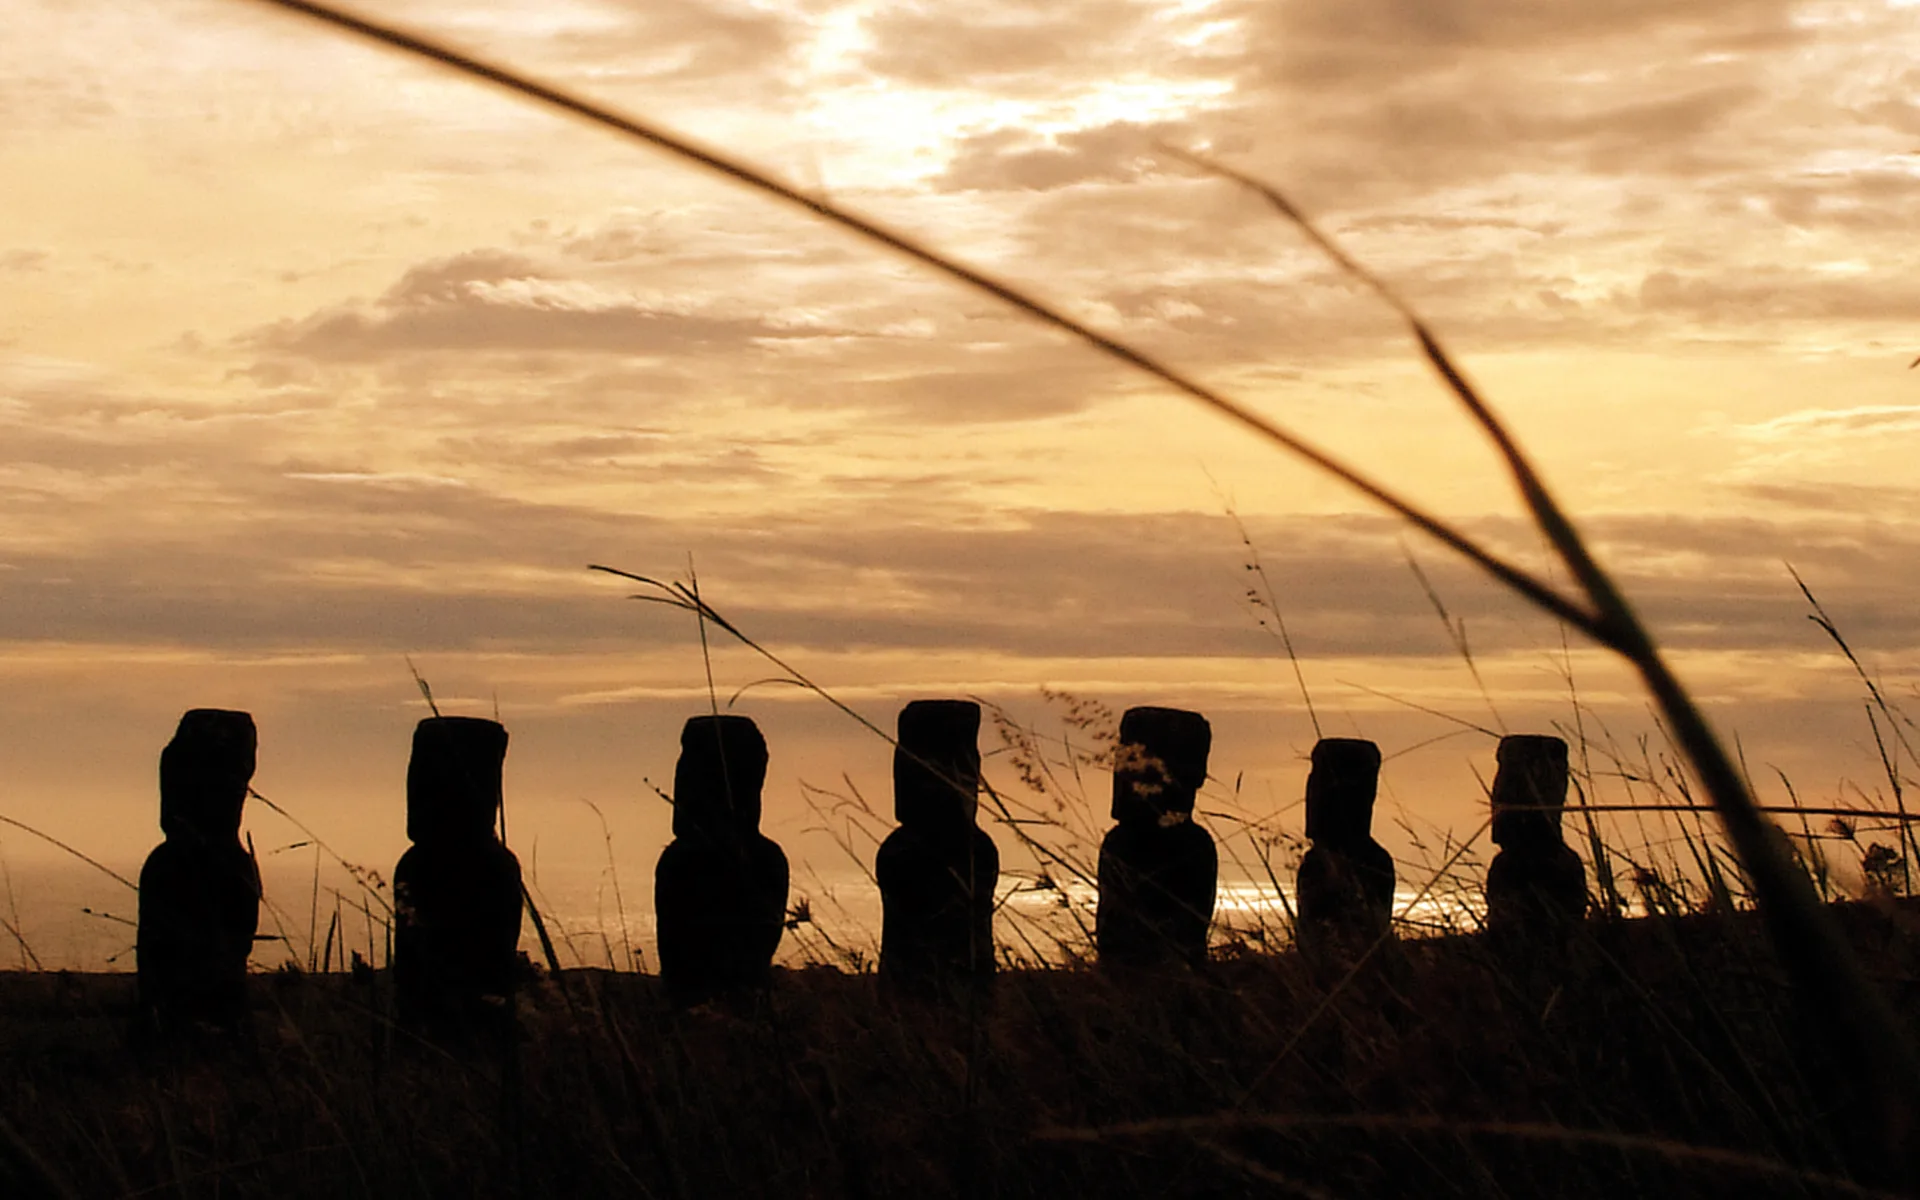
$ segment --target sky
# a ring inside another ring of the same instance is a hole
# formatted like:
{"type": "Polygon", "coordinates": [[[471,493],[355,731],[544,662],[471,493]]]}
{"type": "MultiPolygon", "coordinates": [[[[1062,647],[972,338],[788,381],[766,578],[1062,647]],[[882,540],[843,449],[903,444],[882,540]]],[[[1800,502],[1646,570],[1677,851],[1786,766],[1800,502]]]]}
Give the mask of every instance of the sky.
{"type": "MultiPolygon", "coordinates": [[[[154,762],[186,707],[248,708],[262,730],[258,787],[349,860],[383,869],[404,849],[402,783],[420,670],[443,711],[499,716],[509,726],[509,838],[561,890],[647,895],[681,720],[732,699],[770,738],[767,827],[801,862],[795,890],[861,886],[838,793],[887,809],[887,746],[757,657],[605,576],[586,564],[686,579],[741,628],[878,726],[911,697],[977,695],[1038,732],[1087,740],[1064,699],[1193,707],[1214,721],[1215,834],[1300,830],[1299,797],[1315,729],[1383,744],[1382,839],[1404,857],[1480,822],[1495,733],[1571,729],[1661,775],[1664,742],[1630,676],[1365,500],[1147,379],[839,230],[599,130],[245,0],[0,0],[0,651],[0,811],[128,873],[158,837],[154,762]],[[1272,626],[1276,607],[1299,657],[1298,679],[1272,626]]],[[[1745,760],[1763,800],[1854,804],[1887,792],[1858,677],[1812,622],[1787,564],[1814,589],[1892,704],[1920,704],[1920,488],[1911,477],[1920,419],[1920,9],[1908,2],[1373,0],[926,4],[391,0],[381,16],[693,136],[988,270],[1233,395],[1539,571],[1552,569],[1503,472],[1386,312],[1256,199],[1157,150],[1196,149],[1275,184],[1425,315],[1511,425],[1745,760]]],[[[305,885],[304,834],[256,805],[248,828],[305,885]]],[[[21,879],[61,853],[5,826],[0,855],[21,879]]],[[[1097,835],[1107,782],[1093,771],[1075,789],[1097,835]]],[[[1638,797],[1596,749],[1599,799],[1638,797]]],[[[997,752],[988,779],[1022,796],[1017,766],[997,752]]]]}

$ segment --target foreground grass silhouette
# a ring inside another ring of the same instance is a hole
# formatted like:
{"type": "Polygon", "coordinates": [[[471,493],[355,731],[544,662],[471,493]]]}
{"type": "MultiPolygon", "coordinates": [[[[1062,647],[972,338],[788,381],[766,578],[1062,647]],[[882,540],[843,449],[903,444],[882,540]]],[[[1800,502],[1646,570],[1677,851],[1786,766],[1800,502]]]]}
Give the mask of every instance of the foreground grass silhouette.
{"type": "MultiPolygon", "coordinates": [[[[1860,1095],[1860,1063],[1832,1062],[1833,1079],[1811,1079],[1789,988],[1750,912],[1594,923],[1556,964],[1536,954],[1503,957],[1478,936],[1400,942],[1327,1000],[1339,971],[1289,953],[1231,955],[1200,975],[1178,974],[1135,987],[1086,968],[1006,971],[992,1001],[976,1010],[887,1004],[870,977],[821,968],[781,971],[769,994],[676,1014],[651,976],[581,970],[533,980],[521,995],[513,1044],[442,1050],[393,1029],[386,974],[258,976],[249,1036],[138,1056],[124,1046],[131,977],[48,973],[0,974],[0,1192],[7,1195],[542,1196],[935,1196],[1222,1195],[1443,1196],[1805,1196],[1878,1194],[1842,1178],[1863,1148],[1830,1130],[1868,1127],[1827,1106],[1860,1095]]],[[[1836,906],[1851,945],[1908,1019],[1920,1016],[1920,906],[1889,901],[1836,906]]]]}

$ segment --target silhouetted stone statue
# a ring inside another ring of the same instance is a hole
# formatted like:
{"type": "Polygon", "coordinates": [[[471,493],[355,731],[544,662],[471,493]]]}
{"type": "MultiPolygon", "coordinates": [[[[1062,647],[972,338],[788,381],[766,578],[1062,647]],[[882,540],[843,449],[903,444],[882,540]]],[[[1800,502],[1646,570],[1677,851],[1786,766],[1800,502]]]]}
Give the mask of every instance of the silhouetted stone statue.
{"type": "Polygon", "coordinates": [[[260,885],[257,864],[238,838],[244,803],[256,763],[256,729],[249,713],[214,709],[187,710],[160,758],[161,825],[166,839],[148,855],[141,873],[136,958],[139,1007],[148,1032],[173,1033],[196,1022],[231,1028],[244,1018],[247,965],[258,923],[260,885]]]}
{"type": "Polygon", "coordinates": [[[977,744],[981,716],[978,704],[960,700],[916,700],[901,709],[893,768],[896,818],[901,824],[880,846],[874,868],[884,905],[879,973],[883,985],[910,992],[941,995],[965,984],[990,982],[996,966],[991,924],[1000,859],[992,839],[976,825],[981,760],[977,744]]]}
{"type": "Polygon", "coordinates": [[[696,1004],[725,991],[766,986],[772,960],[783,933],[789,882],[789,863],[779,844],[760,834],[761,796],[768,763],[767,743],[752,720],[743,716],[715,715],[690,718],[683,729],[674,787],[673,840],[664,850],[656,868],[655,896],[660,972],[670,997],[678,1004],[696,1004]]]}
{"type": "Polygon", "coordinates": [[[1198,966],[1206,960],[1208,931],[1216,901],[1218,854],[1211,835],[1191,820],[1199,789],[1205,782],[1211,739],[1210,725],[1201,714],[1172,708],[1134,707],[1122,714],[1113,777],[1112,816],[1117,824],[1102,841],[1099,859],[1096,940],[1101,965],[1109,967],[1154,967],[1180,962],[1198,966]]]}
{"type": "Polygon", "coordinates": [[[521,869],[515,855],[497,839],[495,822],[502,803],[502,775],[509,734],[500,723],[480,718],[432,716],[416,726],[407,778],[407,833],[412,845],[395,868],[396,913],[392,964],[400,1019],[405,1024],[487,1022],[503,1011],[498,1001],[512,999],[522,907],[521,869]]]}
{"type": "Polygon", "coordinates": [[[1588,900],[1583,863],[1562,835],[1562,813],[1569,781],[1567,743],[1554,736],[1513,735],[1501,738],[1497,753],[1497,769],[1492,791],[1492,840],[1502,848],[1489,866],[1486,884],[1488,929],[1499,936],[1527,941],[1561,940],[1585,914],[1588,900]]]}
{"type": "Polygon", "coordinates": [[[1366,739],[1324,738],[1315,743],[1306,788],[1306,834],[1312,845],[1301,861],[1297,877],[1298,935],[1302,949],[1311,952],[1330,941],[1363,950],[1390,930],[1395,878],[1393,858],[1370,834],[1381,760],[1378,745],[1366,739]]]}

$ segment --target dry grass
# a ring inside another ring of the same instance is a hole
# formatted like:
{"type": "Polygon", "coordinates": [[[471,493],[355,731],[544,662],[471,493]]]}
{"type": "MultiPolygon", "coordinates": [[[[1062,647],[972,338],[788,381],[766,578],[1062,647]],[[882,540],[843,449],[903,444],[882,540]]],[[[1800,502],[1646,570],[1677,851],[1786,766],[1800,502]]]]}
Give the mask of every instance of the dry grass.
{"type": "MultiPolygon", "coordinates": [[[[1393,945],[1331,999],[1327,976],[1291,953],[1229,955],[1204,975],[1127,983],[1081,967],[1007,972],[974,1030],[963,1012],[889,1005],[869,977],[820,968],[781,972],[771,994],[730,1007],[672,1013],[651,976],[583,970],[537,978],[520,997],[517,1041],[445,1052],[393,1030],[384,979],[281,973],[258,978],[251,1035],[142,1059],[121,1045],[132,979],[43,973],[0,975],[0,1116],[63,1187],[79,1195],[929,1195],[994,1196],[1267,1194],[1282,1177],[1307,1194],[1389,1196],[1726,1195],[1841,1195],[1858,1146],[1830,1134],[1833,1097],[1857,1096],[1857,1064],[1831,1063],[1833,1079],[1808,1079],[1789,990],[1750,913],[1597,924],[1555,965],[1495,959],[1480,939],[1459,935],[1393,945]]],[[[1909,1013],[1920,1012],[1920,914],[1909,904],[1841,908],[1850,942],[1909,1013]]],[[[24,1186],[34,1170],[0,1141],[0,1180],[24,1186]]]]}

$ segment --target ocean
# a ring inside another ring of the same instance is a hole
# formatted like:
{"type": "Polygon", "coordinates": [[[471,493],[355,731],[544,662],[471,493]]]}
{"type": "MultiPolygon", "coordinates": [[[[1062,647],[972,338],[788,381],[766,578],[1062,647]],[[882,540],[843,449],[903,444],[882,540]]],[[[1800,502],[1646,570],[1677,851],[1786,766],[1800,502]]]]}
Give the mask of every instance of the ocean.
{"type": "MultiPolygon", "coordinates": [[[[35,860],[0,864],[0,968],[85,971],[131,971],[136,935],[138,863],[35,860]]],[[[378,966],[388,961],[391,893],[383,880],[366,879],[322,858],[299,861],[264,860],[260,938],[251,961],[257,971],[285,968],[343,970],[355,955],[378,966]]],[[[528,883],[561,965],[653,971],[655,942],[650,875],[619,877],[614,870],[545,865],[528,872],[528,883]]],[[[873,882],[855,869],[819,872],[800,865],[789,894],[790,924],[776,960],[785,965],[826,964],[850,970],[869,969],[878,953],[882,903],[873,882]]],[[[1096,893],[1090,883],[1006,873],[1000,883],[994,935],[1004,957],[1013,962],[1058,964],[1091,958],[1096,893]]],[[[1220,884],[1213,933],[1216,944],[1280,945],[1288,938],[1292,900],[1290,879],[1277,889],[1271,880],[1225,877],[1220,884]]],[[[1481,910],[1478,894],[1454,887],[1422,889],[1403,886],[1395,898],[1404,934],[1474,928],[1481,910]]],[[[537,961],[544,953],[532,921],[525,920],[520,947],[537,961]]]]}

